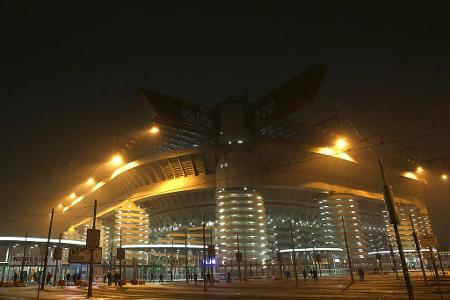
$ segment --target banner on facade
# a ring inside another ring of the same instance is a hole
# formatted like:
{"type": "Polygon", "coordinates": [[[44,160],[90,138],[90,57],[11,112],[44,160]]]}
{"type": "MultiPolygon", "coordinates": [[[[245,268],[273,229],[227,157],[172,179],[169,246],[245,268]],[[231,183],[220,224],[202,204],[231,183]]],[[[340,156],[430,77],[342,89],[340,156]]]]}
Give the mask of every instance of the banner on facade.
{"type": "Polygon", "coordinates": [[[11,265],[21,265],[23,264],[27,266],[32,265],[39,265],[41,261],[41,258],[36,256],[24,256],[26,257],[20,256],[12,256],[11,259],[11,265]]]}

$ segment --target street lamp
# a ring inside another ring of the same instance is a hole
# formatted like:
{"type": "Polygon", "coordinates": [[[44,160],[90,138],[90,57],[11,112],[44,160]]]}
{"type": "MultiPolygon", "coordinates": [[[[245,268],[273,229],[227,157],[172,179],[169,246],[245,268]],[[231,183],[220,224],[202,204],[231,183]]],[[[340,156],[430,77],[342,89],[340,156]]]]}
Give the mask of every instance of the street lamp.
{"type": "Polygon", "coordinates": [[[442,175],[441,176],[442,180],[447,180],[448,178],[449,177],[445,174],[444,174],[442,175]]]}
{"type": "Polygon", "coordinates": [[[76,194],[74,192],[70,194],[69,197],[71,199],[75,199],[76,198],[76,194]]]}
{"type": "Polygon", "coordinates": [[[91,185],[95,183],[95,182],[94,178],[90,177],[90,179],[89,177],[85,184],[87,185],[91,185]]]}
{"type": "Polygon", "coordinates": [[[419,167],[418,166],[416,170],[418,173],[422,173],[423,172],[423,168],[420,166],[419,167]]]}

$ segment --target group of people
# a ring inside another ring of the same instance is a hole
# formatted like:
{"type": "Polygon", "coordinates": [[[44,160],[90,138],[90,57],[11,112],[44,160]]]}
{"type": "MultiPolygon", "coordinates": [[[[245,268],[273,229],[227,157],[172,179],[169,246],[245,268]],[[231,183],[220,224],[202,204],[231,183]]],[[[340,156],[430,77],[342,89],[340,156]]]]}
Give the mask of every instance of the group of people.
{"type": "Polygon", "coordinates": [[[121,274],[117,272],[114,272],[114,274],[110,271],[108,271],[104,276],[104,282],[107,282],[108,286],[111,286],[113,281],[115,286],[120,285],[118,286],[122,285],[122,281],[121,274]]]}
{"type": "MultiPolygon", "coordinates": [[[[313,281],[317,282],[318,280],[318,274],[317,269],[311,269],[310,272],[310,276],[313,280],[313,281]]],[[[305,282],[306,280],[307,282],[307,273],[306,269],[303,269],[302,274],[305,282]]]]}

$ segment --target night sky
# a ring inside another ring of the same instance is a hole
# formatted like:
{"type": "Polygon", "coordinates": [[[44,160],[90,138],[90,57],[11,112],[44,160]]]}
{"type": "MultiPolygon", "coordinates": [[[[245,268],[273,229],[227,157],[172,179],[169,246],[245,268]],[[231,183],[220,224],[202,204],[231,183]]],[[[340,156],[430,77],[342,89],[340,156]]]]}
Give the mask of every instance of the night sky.
{"type": "MultiPolygon", "coordinates": [[[[247,94],[254,100],[314,64],[323,63],[330,70],[316,102],[295,117],[306,123],[316,122],[337,113],[337,102],[363,136],[382,130],[384,138],[394,138],[450,129],[450,5],[448,1],[376,1],[369,5],[366,1],[212,1],[203,3],[194,1],[130,1],[117,4],[107,1],[28,1],[1,1],[0,130],[0,234],[22,234],[28,229],[32,235],[45,236],[47,217],[43,215],[76,185],[88,178],[96,167],[96,161],[109,159],[117,150],[121,135],[132,135],[150,124],[136,97],[137,88],[146,88],[211,106],[221,101],[247,94]]],[[[450,213],[450,192],[427,194],[427,202],[435,229],[444,244],[450,245],[450,233],[446,221],[450,213]]],[[[420,160],[450,153],[450,134],[414,140],[394,147],[416,146],[420,160]]]]}

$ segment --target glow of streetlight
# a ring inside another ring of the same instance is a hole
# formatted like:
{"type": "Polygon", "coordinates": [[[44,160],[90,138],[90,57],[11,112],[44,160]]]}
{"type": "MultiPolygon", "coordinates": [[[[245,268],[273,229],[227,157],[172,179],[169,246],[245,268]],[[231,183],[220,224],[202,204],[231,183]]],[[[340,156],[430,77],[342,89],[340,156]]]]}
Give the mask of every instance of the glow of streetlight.
{"type": "Polygon", "coordinates": [[[70,194],[69,197],[71,199],[75,199],[76,198],[76,194],[74,192],[70,194]]]}
{"type": "Polygon", "coordinates": [[[95,183],[95,182],[94,178],[90,177],[90,179],[89,177],[85,184],[87,185],[91,185],[95,183]]]}
{"type": "Polygon", "coordinates": [[[152,126],[149,131],[151,134],[156,134],[160,132],[160,129],[156,126],[152,126]]]}
{"type": "Polygon", "coordinates": [[[418,173],[422,173],[423,172],[423,168],[420,166],[419,167],[418,166],[416,170],[418,173]]]}
{"type": "Polygon", "coordinates": [[[338,138],[340,139],[336,140],[335,146],[337,149],[341,149],[341,150],[346,148],[348,144],[346,140],[343,138],[338,138]]]}
{"type": "Polygon", "coordinates": [[[448,178],[449,177],[445,174],[441,175],[441,177],[443,180],[447,180],[448,178]]]}
{"type": "Polygon", "coordinates": [[[115,165],[119,165],[123,163],[123,160],[121,156],[117,154],[118,155],[114,155],[111,160],[111,162],[110,160],[111,164],[115,165]]]}

